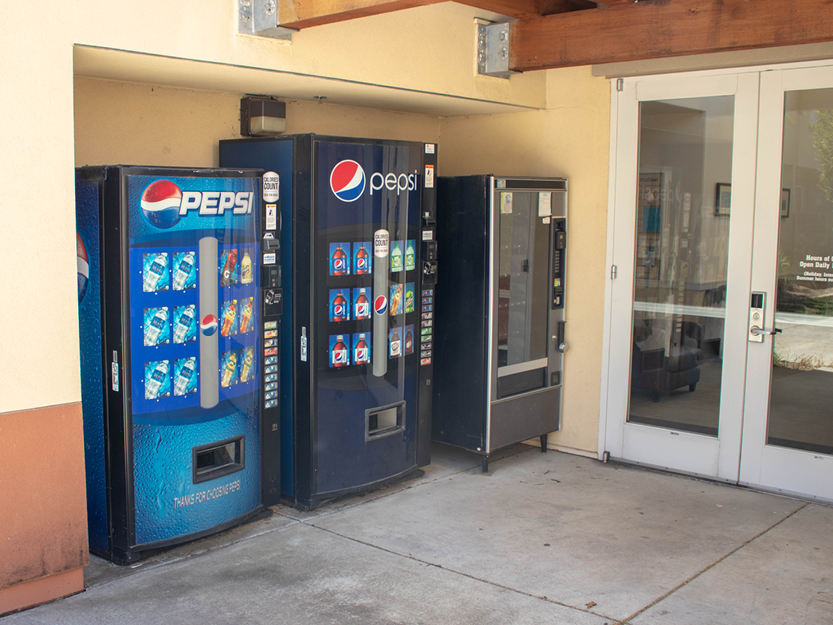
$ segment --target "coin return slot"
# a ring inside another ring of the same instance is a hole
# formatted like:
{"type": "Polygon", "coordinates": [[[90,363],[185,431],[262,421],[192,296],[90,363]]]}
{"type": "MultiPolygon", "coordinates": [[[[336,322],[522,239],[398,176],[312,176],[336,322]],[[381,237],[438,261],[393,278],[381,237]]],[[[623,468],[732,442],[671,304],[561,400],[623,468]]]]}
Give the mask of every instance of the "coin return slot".
{"type": "Polygon", "coordinates": [[[404,430],[405,420],[405,402],[401,402],[395,405],[373,410],[366,411],[366,440],[373,440],[395,434],[404,430]]]}
{"type": "Polygon", "coordinates": [[[193,483],[199,483],[218,478],[244,469],[244,436],[193,448],[193,483]]]}

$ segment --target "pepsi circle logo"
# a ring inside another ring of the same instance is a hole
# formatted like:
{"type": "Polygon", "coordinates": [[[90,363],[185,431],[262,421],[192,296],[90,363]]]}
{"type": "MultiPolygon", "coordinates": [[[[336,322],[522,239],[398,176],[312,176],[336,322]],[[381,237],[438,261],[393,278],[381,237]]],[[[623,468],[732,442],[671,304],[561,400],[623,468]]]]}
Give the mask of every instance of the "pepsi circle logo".
{"type": "Polygon", "coordinates": [[[207,314],[202,320],[200,324],[200,328],[203,335],[207,336],[211,336],[217,332],[218,326],[218,318],[211,314],[207,314]]]}
{"type": "Polygon", "coordinates": [[[331,189],[337,198],[345,202],[353,202],[360,198],[365,188],[366,179],[364,170],[356,161],[350,160],[342,160],[333,169],[330,176],[330,183],[331,189]]]}
{"type": "Polygon", "coordinates": [[[89,259],[85,245],[79,233],[76,233],[77,259],[78,293],[78,303],[82,301],[86,292],[89,281],[89,259]]]}
{"type": "Polygon", "coordinates": [[[387,298],[383,295],[379,295],[381,296],[376,297],[374,301],[374,309],[376,313],[381,315],[385,313],[387,309],[387,298]]]}
{"type": "Polygon", "coordinates": [[[178,186],[169,180],[157,180],[152,183],[144,190],[141,200],[142,211],[147,221],[158,228],[167,229],[172,227],[178,223],[180,219],[179,211],[182,199],[182,193],[178,186]]]}

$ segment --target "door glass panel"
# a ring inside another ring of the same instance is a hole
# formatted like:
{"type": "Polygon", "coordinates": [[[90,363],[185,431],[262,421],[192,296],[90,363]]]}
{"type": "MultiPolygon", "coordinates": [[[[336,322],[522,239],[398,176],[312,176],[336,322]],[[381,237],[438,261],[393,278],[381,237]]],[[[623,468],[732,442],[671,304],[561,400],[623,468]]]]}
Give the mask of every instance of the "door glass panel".
{"type": "Polygon", "coordinates": [[[833,88],[786,93],[785,100],[777,280],[775,325],[784,332],[774,337],[769,419],[767,425],[767,444],[829,454],[833,454],[833,271],[831,260],[833,252],[833,88]]]}
{"type": "Polygon", "coordinates": [[[546,367],[549,290],[549,248],[550,224],[538,215],[538,192],[500,192],[499,238],[498,327],[498,376],[546,367]]]}
{"type": "Polygon", "coordinates": [[[642,102],[640,112],[632,350],[629,421],[716,436],[718,432],[721,384],[731,200],[732,160],[734,120],[734,96],[722,96],[642,102]]]}

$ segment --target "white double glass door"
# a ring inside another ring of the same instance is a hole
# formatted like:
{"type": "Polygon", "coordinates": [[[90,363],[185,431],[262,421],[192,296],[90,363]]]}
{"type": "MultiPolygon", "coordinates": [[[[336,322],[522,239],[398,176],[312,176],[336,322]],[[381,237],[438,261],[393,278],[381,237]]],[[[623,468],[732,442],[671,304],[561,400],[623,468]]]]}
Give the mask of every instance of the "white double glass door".
{"type": "Polygon", "coordinates": [[[614,458],[713,478],[833,500],[833,67],[811,68],[629,79],[615,96],[614,197],[612,262],[616,272],[609,291],[608,366],[602,427],[603,448],[614,458]]]}

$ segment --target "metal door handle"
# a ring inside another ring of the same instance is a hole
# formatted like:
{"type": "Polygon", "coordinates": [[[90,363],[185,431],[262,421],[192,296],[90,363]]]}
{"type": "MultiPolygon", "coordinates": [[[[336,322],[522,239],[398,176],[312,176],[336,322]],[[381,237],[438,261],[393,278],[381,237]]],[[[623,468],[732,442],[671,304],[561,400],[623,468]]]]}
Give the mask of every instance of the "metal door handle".
{"type": "Polygon", "coordinates": [[[782,333],[782,329],[774,328],[771,330],[763,330],[757,326],[753,326],[750,330],[750,333],[754,335],[768,335],[773,336],[782,333]]]}

